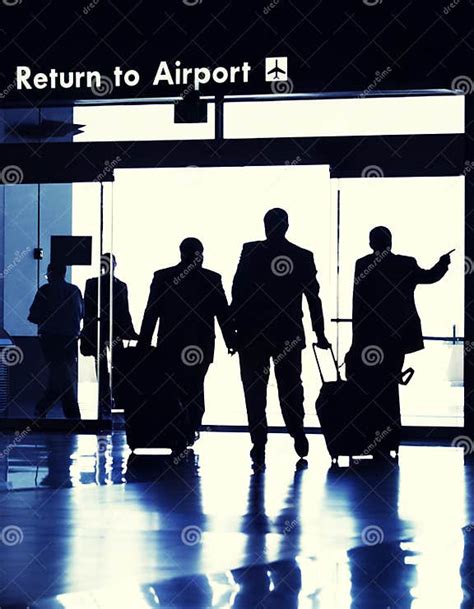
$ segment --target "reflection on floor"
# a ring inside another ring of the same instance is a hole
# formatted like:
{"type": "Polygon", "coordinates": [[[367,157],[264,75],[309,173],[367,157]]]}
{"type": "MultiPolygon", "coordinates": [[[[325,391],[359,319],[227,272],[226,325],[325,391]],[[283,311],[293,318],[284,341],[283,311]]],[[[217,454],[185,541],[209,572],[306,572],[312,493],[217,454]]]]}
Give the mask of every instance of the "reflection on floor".
{"type": "Polygon", "coordinates": [[[253,473],[248,458],[249,441],[245,434],[205,433],[194,450],[175,458],[161,456],[131,457],[121,432],[111,436],[79,436],[66,438],[56,435],[2,438],[0,469],[3,491],[0,495],[0,602],[2,607],[133,609],[275,608],[288,609],[469,609],[474,596],[474,518],[472,502],[473,467],[464,463],[463,449],[407,446],[402,447],[398,466],[362,464],[332,469],[321,436],[312,436],[308,464],[297,463],[290,438],[280,434],[270,436],[266,472],[253,473]]]}

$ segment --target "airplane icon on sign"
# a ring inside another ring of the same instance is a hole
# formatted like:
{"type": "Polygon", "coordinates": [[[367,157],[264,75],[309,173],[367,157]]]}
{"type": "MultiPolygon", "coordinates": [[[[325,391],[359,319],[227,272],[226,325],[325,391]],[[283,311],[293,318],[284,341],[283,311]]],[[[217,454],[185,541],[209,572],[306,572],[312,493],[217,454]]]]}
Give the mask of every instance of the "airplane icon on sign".
{"type": "Polygon", "coordinates": [[[266,81],[269,82],[280,81],[284,81],[288,80],[288,57],[279,57],[277,58],[266,58],[265,63],[266,81]]]}
{"type": "Polygon", "coordinates": [[[286,78],[286,71],[282,69],[280,69],[278,65],[278,61],[276,61],[275,67],[267,73],[269,74],[267,75],[275,75],[276,79],[278,79],[279,81],[280,77],[279,74],[285,75],[286,78]]]}

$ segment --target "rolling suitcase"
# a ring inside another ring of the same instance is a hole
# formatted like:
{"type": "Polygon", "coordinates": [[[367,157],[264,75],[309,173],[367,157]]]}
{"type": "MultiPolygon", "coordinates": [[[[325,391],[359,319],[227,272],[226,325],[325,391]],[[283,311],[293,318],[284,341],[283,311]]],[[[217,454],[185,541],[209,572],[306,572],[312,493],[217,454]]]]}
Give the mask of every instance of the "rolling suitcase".
{"type": "MultiPolygon", "coordinates": [[[[339,456],[348,456],[352,458],[371,455],[384,451],[398,450],[400,438],[400,423],[387,414],[386,410],[380,407],[377,397],[372,395],[367,385],[356,382],[352,375],[347,381],[341,378],[337,361],[331,348],[331,357],[336,369],[336,381],[327,382],[324,377],[316,349],[316,344],[312,345],[322,383],[322,387],[316,402],[316,410],[329,453],[333,462],[337,462],[339,456]]],[[[399,379],[393,378],[390,385],[386,385],[386,395],[399,409],[398,384],[408,384],[415,371],[410,367],[402,373],[399,379]]]]}
{"type": "Polygon", "coordinates": [[[168,448],[174,451],[184,449],[186,445],[187,421],[182,409],[176,384],[166,373],[157,349],[151,348],[145,351],[136,347],[126,347],[116,356],[114,365],[115,381],[114,396],[118,407],[124,409],[127,441],[131,451],[140,448],[168,448]]]}
{"type": "Polygon", "coordinates": [[[370,452],[378,452],[386,455],[393,451],[398,453],[401,435],[401,413],[399,389],[399,385],[407,385],[414,374],[413,368],[408,368],[402,372],[401,369],[404,359],[403,351],[398,340],[379,337],[377,346],[369,341],[353,343],[345,358],[346,372],[348,379],[359,388],[363,401],[360,406],[370,414],[372,431],[368,439],[370,452]]]}
{"type": "Polygon", "coordinates": [[[348,456],[353,457],[362,455],[366,449],[368,442],[367,438],[370,434],[371,424],[367,413],[361,412],[362,395],[358,387],[351,382],[342,379],[332,347],[330,349],[331,357],[336,370],[336,381],[327,381],[324,377],[317,351],[316,343],[313,343],[313,349],[322,384],[321,390],[316,402],[316,410],[329,454],[333,463],[336,463],[339,456],[348,456]]]}

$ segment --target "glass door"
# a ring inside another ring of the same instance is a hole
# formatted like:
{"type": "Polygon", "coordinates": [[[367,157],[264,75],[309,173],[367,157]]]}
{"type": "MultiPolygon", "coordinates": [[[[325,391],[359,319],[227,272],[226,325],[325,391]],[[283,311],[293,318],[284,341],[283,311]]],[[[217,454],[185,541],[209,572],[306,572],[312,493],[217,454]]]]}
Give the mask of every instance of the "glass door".
{"type": "Polygon", "coordinates": [[[59,314],[49,311],[49,328],[41,330],[31,318],[31,307],[36,297],[50,280],[48,276],[48,265],[66,252],[70,257],[66,263],[66,282],[76,285],[84,296],[86,279],[100,275],[100,248],[110,247],[103,236],[101,245],[101,224],[104,225],[104,215],[111,214],[111,184],[104,185],[101,200],[101,186],[98,182],[70,184],[18,184],[2,186],[0,191],[1,251],[3,270],[1,274],[3,335],[0,345],[0,359],[2,386],[2,410],[0,416],[11,419],[38,419],[38,406],[46,395],[52,392],[57,396],[40,416],[46,420],[61,420],[67,416],[63,403],[78,400],[81,419],[92,420],[97,419],[98,378],[95,371],[94,358],[82,355],[79,342],[72,335],[76,329],[62,327],[70,317],[65,305],[59,314]],[[72,336],[68,370],[56,368],[51,363],[51,349],[39,335],[72,336]],[[92,239],[92,260],[87,260],[88,240],[92,239]],[[74,394],[73,398],[67,391],[65,383],[66,375],[74,394]]]}
{"type": "Polygon", "coordinates": [[[111,372],[112,365],[110,348],[111,340],[111,324],[112,316],[108,305],[111,285],[114,273],[113,262],[114,256],[112,238],[113,204],[113,182],[104,183],[95,182],[73,184],[72,201],[72,225],[75,234],[86,234],[92,237],[92,260],[90,266],[74,266],[72,270],[73,281],[81,290],[84,297],[85,311],[78,365],[78,400],[83,419],[111,419],[111,403],[106,404],[111,391],[111,372]]]}
{"type": "Polygon", "coordinates": [[[337,207],[337,191],[339,191],[340,217],[339,253],[340,257],[339,292],[339,307],[333,303],[333,319],[337,318],[339,355],[343,358],[351,343],[352,292],[355,261],[370,252],[368,237],[370,229],[379,225],[387,226],[393,234],[393,253],[415,257],[422,268],[429,268],[435,264],[441,255],[455,248],[449,270],[445,277],[436,284],[417,286],[415,297],[424,335],[425,349],[406,356],[405,367],[412,366],[416,372],[410,384],[400,390],[403,425],[418,426],[462,426],[464,394],[463,381],[464,255],[464,177],[374,178],[332,179],[333,207],[337,207]]]}
{"type": "MultiPolygon", "coordinates": [[[[185,237],[196,236],[204,243],[204,266],[221,274],[228,299],[243,243],[265,238],[263,220],[266,211],[278,206],[288,210],[290,225],[287,239],[314,252],[321,289],[321,295],[327,318],[330,313],[329,303],[334,277],[332,257],[334,234],[330,229],[329,166],[302,166],[296,165],[258,167],[143,169],[116,169],[114,186],[114,248],[117,258],[117,277],[128,285],[130,308],[135,330],[139,332],[153,274],[158,269],[173,266],[179,262],[179,244],[185,237]]],[[[206,410],[203,425],[246,425],[247,421],[238,358],[229,356],[218,327],[214,359],[205,380],[206,410]]],[[[306,399],[307,425],[318,425],[314,405],[320,385],[311,348],[307,348],[303,355],[303,377],[306,399]]],[[[270,425],[284,426],[274,376],[271,370],[268,398],[268,419],[270,425]]],[[[305,309],[305,330],[308,346],[314,337],[309,319],[309,311],[305,309]]]]}

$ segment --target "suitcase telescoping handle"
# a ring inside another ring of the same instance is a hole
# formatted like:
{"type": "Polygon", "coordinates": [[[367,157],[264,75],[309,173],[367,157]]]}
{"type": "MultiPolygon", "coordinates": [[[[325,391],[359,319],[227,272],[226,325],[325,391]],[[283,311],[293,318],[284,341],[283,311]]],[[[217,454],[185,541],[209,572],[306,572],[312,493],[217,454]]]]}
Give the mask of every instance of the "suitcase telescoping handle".
{"type": "MultiPolygon", "coordinates": [[[[312,343],[313,350],[315,357],[320,376],[322,383],[326,382],[323,374],[322,369],[318,355],[317,348],[318,350],[317,343],[312,343]]],[[[332,344],[329,348],[333,362],[335,366],[338,381],[342,381],[339,369],[338,364],[333,351],[332,344]]]]}

